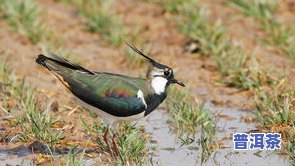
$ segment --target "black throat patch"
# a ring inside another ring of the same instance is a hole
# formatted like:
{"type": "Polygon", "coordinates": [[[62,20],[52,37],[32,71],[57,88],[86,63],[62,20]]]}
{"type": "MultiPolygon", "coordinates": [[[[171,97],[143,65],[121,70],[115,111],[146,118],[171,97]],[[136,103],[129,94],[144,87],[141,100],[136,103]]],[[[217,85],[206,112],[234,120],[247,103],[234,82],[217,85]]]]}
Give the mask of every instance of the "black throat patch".
{"type": "Polygon", "coordinates": [[[162,103],[165,99],[167,95],[166,93],[156,94],[158,93],[154,93],[150,95],[149,95],[147,99],[146,100],[147,108],[144,115],[145,116],[149,115],[154,109],[158,107],[158,105],[162,103]]]}

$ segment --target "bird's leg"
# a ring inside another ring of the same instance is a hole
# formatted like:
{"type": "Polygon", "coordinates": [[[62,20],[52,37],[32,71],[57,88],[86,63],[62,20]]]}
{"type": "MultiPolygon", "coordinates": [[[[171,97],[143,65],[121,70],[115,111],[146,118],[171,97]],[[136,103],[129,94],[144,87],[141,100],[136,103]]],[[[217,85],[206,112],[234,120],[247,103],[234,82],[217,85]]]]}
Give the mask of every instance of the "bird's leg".
{"type": "Polygon", "coordinates": [[[106,144],[110,154],[113,159],[113,153],[111,147],[110,149],[109,138],[109,126],[108,126],[104,135],[104,140],[106,144]]]}
{"type": "Polygon", "coordinates": [[[117,136],[116,131],[113,136],[113,139],[112,140],[115,153],[116,156],[119,156],[119,151],[117,141],[117,136]]]}

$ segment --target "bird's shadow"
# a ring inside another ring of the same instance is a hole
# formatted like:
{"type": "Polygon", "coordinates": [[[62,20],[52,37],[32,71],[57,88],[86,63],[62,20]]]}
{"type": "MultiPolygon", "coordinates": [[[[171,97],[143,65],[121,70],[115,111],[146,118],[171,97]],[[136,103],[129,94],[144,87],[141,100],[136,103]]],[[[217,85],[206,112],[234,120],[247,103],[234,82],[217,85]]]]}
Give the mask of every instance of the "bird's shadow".
{"type": "Polygon", "coordinates": [[[27,145],[23,145],[10,149],[6,150],[2,150],[0,149],[1,154],[4,155],[10,155],[8,154],[15,155],[21,157],[33,154],[39,154],[58,155],[63,155],[71,153],[71,151],[75,150],[75,153],[83,153],[81,152],[88,153],[103,153],[103,151],[99,149],[95,148],[91,149],[85,149],[77,147],[61,147],[63,148],[57,147],[51,147],[39,141],[35,141],[27,145]]]}

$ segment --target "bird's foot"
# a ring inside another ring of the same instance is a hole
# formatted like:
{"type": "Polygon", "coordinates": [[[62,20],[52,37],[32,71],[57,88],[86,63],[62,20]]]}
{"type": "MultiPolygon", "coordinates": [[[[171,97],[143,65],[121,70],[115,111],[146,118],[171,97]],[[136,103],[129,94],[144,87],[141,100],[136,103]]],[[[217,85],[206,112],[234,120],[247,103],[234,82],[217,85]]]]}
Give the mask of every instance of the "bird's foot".
{"type": "Polygon", "coordinates": [[[117,136],[116,132],[113,136],[112,142],[113,142],[114,151],[116,156],[119,156],[119,151],[117,141],[117,136]]]}
{"type": "Polygon", "coordinates": [[[107,128],[105,133],[104,136],[104,140],[107,146],[109,153],[112,159],[113,157],[114,159],[114,155],[109,143],[109,128],[107,128]]]}

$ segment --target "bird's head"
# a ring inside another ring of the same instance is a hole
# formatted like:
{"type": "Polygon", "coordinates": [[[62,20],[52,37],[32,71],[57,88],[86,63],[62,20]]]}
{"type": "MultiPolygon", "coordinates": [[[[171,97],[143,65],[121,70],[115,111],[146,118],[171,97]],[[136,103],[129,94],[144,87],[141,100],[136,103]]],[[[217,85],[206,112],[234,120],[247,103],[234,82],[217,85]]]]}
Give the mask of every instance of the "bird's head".
{"type": "Polygon", "coordinates": [[[128,46],[137,53],[147,59],[150,65],[147,73],[147,77],[151,82],[152,86],[154,89],[156,93],[160,94],[165,92],[167,87],[171,84],[175,84],[175,83],[183,87],[185,86],[182,82],[178,81],[174,76],[174,74],[172,68],[155,61],[151,58],[147,56],[140,51],[135,47],[127,43],[128,46]]]}

